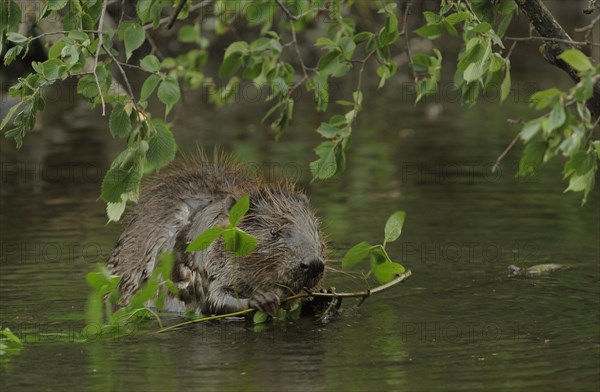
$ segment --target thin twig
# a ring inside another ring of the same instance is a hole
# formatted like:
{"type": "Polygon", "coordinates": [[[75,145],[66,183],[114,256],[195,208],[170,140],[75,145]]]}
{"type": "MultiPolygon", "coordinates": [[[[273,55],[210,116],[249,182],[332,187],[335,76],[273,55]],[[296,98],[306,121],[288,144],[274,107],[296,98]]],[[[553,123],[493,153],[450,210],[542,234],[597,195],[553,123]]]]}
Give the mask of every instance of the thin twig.
{"type": "Polygon", "coordinates": [[[591,45],[596,46],[600,46],[600,43],[575,41],[567,39],[553,38],[549,38],[537,36],[529,36],[527,37],[505,37],[506,40],[515,41],[541,40],[544,41],[554,42],[570,44],[576,46],[586,46],[591,45]]]}
{"type": "MultiPolygon", "coordinates": [[[[369,52],[366,57],[362,60],[362,64],[359,70],[358,79],[356,88],[355,93],[361,93],[362,87],[363,74],[366,66],[366,64],[376,51],[374,50],[369,52]]],[[[359,111],[360,109],[358,96],[354,100],[354,113],[352,118],[349,124],[353,123],[357,117],[359,111]]]]}
{"type": "Polygon", "coordinates": [[[506,59],[509,59],[517,45],[519,41],[514,41],[509,50],[506,56],[506,59]]]}
{"type": "MultiPolygon", "coordinates": [[[[30,42],[44,37],[50,35],[57,35],[59,34],[66,35],[70,33],[70,31],[59,30],[57,31],[45,32],[36,36],[29,38],[30,42]]],[[[100,30],[79,30],[86,33],[95,34],[100,34],[103,32],[100,30]]]]}
{"type": "Polygon", "coordinates": [[[305,77],[308,78],[307,69],[301,54],[299,45],[297,39],[296,30],[294,25],[293,23],[289,25],[291,26],[292,41],[302,69],[302,71],[305,77]]]}
{"type": "Polygon", "coordinates": [[[180,0],[180,2],[177,7],[175,11],[171,17],[167,25],[167,29],[171,29],[173,26],[178,16],[182,10],[185,5],[187,1],[188,0],[180,0]]]}
{"type": "MultiPolygon", "coordinates": [[[[361,303],[367,298],[374,294],[376,294],[386,290],[402,282],[411,276],[411,271],[408,270],[403,273],[398,275],[395,279],[387,283],[373,289],[369,289],[365,291],[357,292],[340,293],[334,292],[329,293],[315,292],[307,292],[291,296],[281,299],[282,303],[287,301],[311,297],[340,298],[360,298],[362,299],[361,303]]],[[[220,319],[230,317],[234,317],[256,312],[256,309],[250,308],[236,312],[212,316],[202,318],[188,321],[160,329],[155,333],[162,333],[184,326],[196,323],[220,319]]]]}
{"type": "Polygon", "coordinates": [[[593,29],[597,22],[598,23],[600,20],[600,14],[598,14],[589,24],[583,27],[574,29],[575,32],[585,32],[593,29]]]}
{"type": "Polygon", "coordinates": [[[593,43],[593,39],[591,42],[590,37],[596,24],[600,21],[600,14],[599,14],[592,20],[590,24],[581,28],[577,28],[573,30],[576,32],[586,32],[584,36],[584,37],[587,43],[588,42],[593,43]]]}
{"type": "Polygon", "coordinates": [[[282,0],[276,0],[276,1],[278,5],[286,15],[287,17],[293,21],[297,21],[298,19],[298,17],[292,14],[288,8],[280,1],[282,0]]]}
{"type": "Polygon", "coordinates": [[[156,44],[154,40],[151,36],[148,31],[145,31],[145,34],[146,38],[152,49],[152,53],[156,54],[159,59],[163,60],[165,57],[156,44]]]}
{"type": "Polygon", "coordinates": [[[587,140],[588,144],[591,140],[593,136],[596,126],[598,126],[600,123],[600,116],[599,116],[594,123],[593,123],[587,138],[587,140]]]}
{"type": "Polygon", "coordinates": [[[412,1],[410,0],[406,4],[404,20],[404,25],[403,30],[405,38],[407,55],[408,55],[408,62],[410,66],[413,76],[415,83],[417,82],[418,78],[412,59],[412,54],[410,46],[408,30],[408,26],[409,16],[411,11],[412,5],[412,1]]]}
{"type": "MultiPolygon", "coordinates": [[[[205,7],[214,1],[215,0],[205,0],[189,8],[189,13],[191,13],[205,7]]],[[[164,24],[169,22],[170,21],[172,16],[168,16],[160,19],[158,23],[157,28],[164,24]]],[[[154,29],[154,23],[149,23],[143,26],[145,30],[154,29]]]]}
{"type": "Polygon", "coordinates": [[[102,44],[103,47],[106,52],[116,64],[127,87],[130,96],[132,100],[136,100],[131,86],[127,76],[121,64],[116,58],[110,51],[109,49],[102,44]]]}
{"type": "Polygon", "coordinates": [[[474,11],[471,5],[468,0],[465,0],[465,3],[467,7],[470,12],[475,18],[478,23],[481,23],[480,19],[478,17],[474,11]]]}
{"type": "Polygon", "coordinates": [[[492,168],[492,173],[495,173],[500,163],[508,153],[514,146],[518,140],[520,136],[520,133],[517,133],[517,134],[511,142],[507,147],[501,154],[497,159],[493,167],[492,168]]]}
{"type": "Polygon", "coordinates": [[[95,80],[98,90],[101,101],[102,111],[102,115],[104,116],[106,111],[104,98],[97,74],[97,69],[99,58],[100,52],[103,46],[103,25],[107,7],[107,2],[108,1],[104,0],[102,4],[101,14],[100,14],[98,30],[98,44],[95,55],[95,61],[94,66],[92,71],[94,75],[95,80]]]}

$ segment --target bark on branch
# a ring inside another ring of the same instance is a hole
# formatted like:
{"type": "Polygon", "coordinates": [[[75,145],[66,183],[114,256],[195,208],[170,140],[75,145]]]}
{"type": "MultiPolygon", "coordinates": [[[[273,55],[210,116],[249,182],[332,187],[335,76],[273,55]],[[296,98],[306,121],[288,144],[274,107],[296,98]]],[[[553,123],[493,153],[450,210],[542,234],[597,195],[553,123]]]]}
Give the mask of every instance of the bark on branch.
{"type": "MultiPolygon", "coordinates": [[[[544,58],[551,64],[565,71],[571,78],[574,82],[579,82],[577,71],[558,58],[561,53],[568,49],[575,49],[575,45],[571,43],[572,39],[564,30],[546,7],[541,0],[516,0],[520,10],[525,15],[541,37],[551,39],[546,41],[541,49],[544,58]]],[[[587,105],[595,119],[600,116],[600,81],[595,83],[593,96],[588,100],[587,105]]]]}

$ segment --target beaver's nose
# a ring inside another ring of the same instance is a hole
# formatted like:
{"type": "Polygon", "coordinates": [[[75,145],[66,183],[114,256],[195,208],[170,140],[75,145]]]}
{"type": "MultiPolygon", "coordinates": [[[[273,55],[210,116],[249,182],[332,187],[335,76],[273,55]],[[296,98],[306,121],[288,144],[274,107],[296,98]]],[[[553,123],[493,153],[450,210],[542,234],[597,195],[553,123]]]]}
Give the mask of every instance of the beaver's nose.
{"type": "Polygon", "coordinates": [[[315,277],[323,273],[324,269],[324,264],[323,260],[316,258],[318,259],[309,260],[311,261],[301,263],[301,267],[306,274],[312,277],[315,277]]]}

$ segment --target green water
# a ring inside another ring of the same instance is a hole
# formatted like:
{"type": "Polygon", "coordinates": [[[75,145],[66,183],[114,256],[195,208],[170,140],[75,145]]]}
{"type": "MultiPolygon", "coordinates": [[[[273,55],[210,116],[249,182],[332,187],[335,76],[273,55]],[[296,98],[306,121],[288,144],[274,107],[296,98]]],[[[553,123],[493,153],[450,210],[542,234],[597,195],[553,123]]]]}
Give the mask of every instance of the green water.
{"type": "MultiPolygon", "coordinates": [[[[103,172],[122,146],[106,138],[103,120],[86,112],[47,116],[44,132],[28,135],[22,150],[16,151],[8,141],[2,141],[0,301],[0,323],[28,340],[19,353],[0,357],[0,390],[96,391],[239,390],[360,391],[383,390],[576,390],[597,391],[600,386],[600,270],[600,212],[597,189],[583,209],[578,194],[562,194],[558,163],[548,165],[540,175],[526,180],[514,178],[520,147],[510,153],[495,175],[489,169],[516,132],[504,119],[527,116],[526,104],[518,100],[504,105],[482,104],[470,110],[448,103],[439,118],[426,119],[423,107],[395,99],[395,89],[364,94],[370,99],[359,121],[346,172],[333,180],[310,184],[307,165],[320,138],[311,130],[327,117],[315,114],[310,105],[298,104],[295,126],[277,144],[259,123],[265,106],[246,102],[219,110],[208,107],[200,96],[186,95],[187,108],[181,112],[175,129],[179,144],[189,150],[197,143],[208,148],[218,144],[244,161],[286,174],[301,181],[321,219],[330,244],[330,265],[337,268],[344,251],[360,241],[380,242],[386,217],[395,210],[404,209],[408,215],[401,241],[388,245],[390,254],[414,273],[406,283],[366,301],[359,309],[353,300],[343,302],[341,315],[325,326],[308,319],[277,325],[257,334],[241,321],[194,326],[163,335],[142,335],[84,343],[71,341],[84,324],[80,319],[88,292],[84,275],[104,262],[121,230],[117,224],[106,225],[103,203],[96,201],[103,172]],[[550,262],[569,264],[575,269],[536,279],[510,279],[505,276],[508,264],[524,266],[550,262]]],[[[341,290],[362,289],[361,282],[330,272],[327,283],[341,290]]]]}

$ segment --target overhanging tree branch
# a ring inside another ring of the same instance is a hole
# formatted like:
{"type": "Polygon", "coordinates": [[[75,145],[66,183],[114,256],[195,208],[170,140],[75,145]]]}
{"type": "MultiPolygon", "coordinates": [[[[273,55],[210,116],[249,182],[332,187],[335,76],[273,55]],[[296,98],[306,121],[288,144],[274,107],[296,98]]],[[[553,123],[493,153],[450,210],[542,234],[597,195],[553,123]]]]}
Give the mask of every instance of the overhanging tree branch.
{"type": "MultiPolygon", "coordinates": [[[[565,71],[575,83],[580,81],[577,71],[557,57],[567,49],[575,49],[573,41],[556,20],[541,0],[516,0],[520,11],[524,13],[540,36],[546,39],[542,48],[542,53],[545,59],[551,64],[565,71]]],[[[600,81],[594,84],[593,96],[588,100],[587,105],[590,111],[595,118],[600,117],[600,81]]]]}

